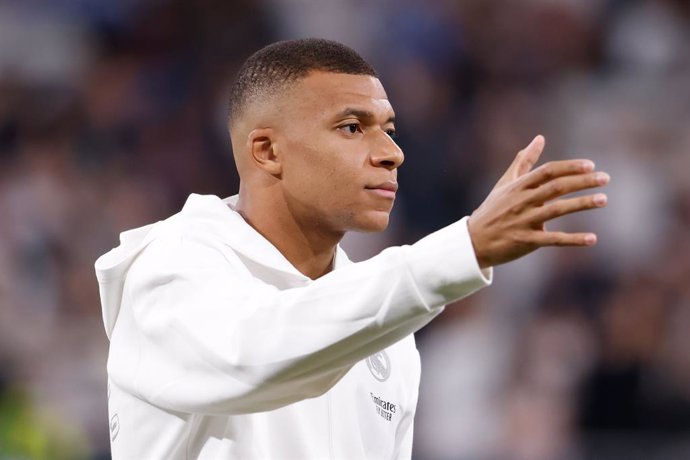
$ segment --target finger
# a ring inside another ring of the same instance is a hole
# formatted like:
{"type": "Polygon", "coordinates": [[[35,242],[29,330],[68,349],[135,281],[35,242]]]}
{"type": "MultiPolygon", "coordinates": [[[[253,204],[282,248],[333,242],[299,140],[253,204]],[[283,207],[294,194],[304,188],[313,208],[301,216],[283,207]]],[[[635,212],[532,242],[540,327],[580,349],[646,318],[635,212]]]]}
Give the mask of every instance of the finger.
{"type": "Polygon", "coordinates": [[[521,162],[519,163],[517,171],[517,177],[524,175],[532,169],[539,159],[545,146],[545,138],[541,135],[537,135],[527,147],[521,151],[523,157],[521,162]]]}
{"type": "Polygon", "coordinates": [[[525,188],[534,188],[560,177],[578,174],[590,173],[594,168],[594,163],[586,159],[577,159],[575,160],[565,160],[549,162],[540,166],[536,169],[524,175],[521,180],[522,184],[525,188]]]}
{"type": "Polygon", "coordinates": [[[609,174],[602,172],[583,174],[560,177],[546,183],[534,190],[533,194],[527,199],[527,203],[540,205],[541,204],[559,197],[565,195],[583,190],[602,186],[608,183],[610,179],[609,174]]]}
{"type": "Polygon", "coordinates": [[[533,244],[539,247],[558,246],[558,247],[569,246],[580,247],[593,246],[597,241],[597,236],[593,233],[577,233],[555,232],[537,232],[533,240],[533,244]]]}
{"type": "Polygon", "coordinates": [[[513,181],[527,172],[533,167],[541,154],[545,143],[544,136],[538,135],[523,149],[519,151],[511,164],[499,180],[496,185],[499,186],[513,181]]]}
{"type": "Polygon", "coordinates": [[[555,201],[544,205],[538,208],[532,218],[535,223],[540,225],[549,220],[569,214],[586,210],[605,207],[607,203],[607,196],[602,193],[597,194],[555,201]]]}

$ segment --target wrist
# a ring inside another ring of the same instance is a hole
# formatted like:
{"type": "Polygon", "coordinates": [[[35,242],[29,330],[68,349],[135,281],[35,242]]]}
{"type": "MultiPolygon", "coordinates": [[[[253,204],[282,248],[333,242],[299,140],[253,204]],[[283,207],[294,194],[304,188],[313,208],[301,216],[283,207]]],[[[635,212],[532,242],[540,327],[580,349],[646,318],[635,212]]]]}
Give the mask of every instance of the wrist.
{"type": "Polygon", "coordinates": [[[476,230],[474,226],[474,220],[475,216],[474,213],[468,218],[467,224],[469,236],[477,263],[480,269],[485,269],[490,267],[491,265],[486,258],[481,248],[483,247],[480,240],[481,236],[476,230]]]}

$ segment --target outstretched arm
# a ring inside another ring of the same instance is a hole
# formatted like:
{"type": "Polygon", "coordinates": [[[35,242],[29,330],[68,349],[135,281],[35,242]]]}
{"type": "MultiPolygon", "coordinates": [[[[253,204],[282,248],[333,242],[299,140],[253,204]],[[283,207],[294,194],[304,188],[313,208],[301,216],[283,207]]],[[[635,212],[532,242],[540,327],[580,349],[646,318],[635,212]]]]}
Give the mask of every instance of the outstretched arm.
{"type": "Polygon", "coordinates": [[[607,196],[601,193],[571,198],[562,198],[568,194],[605,185],[609,180],[608,174],[594,171],[594,162],[582,159],[549,162],[533,169],[544,148],[545,138],[539,134],[525,149],[521,150],[485,200],[472,214],[467,224],[479,266],[483,268],[499,265],[521,257],[541,247],[550,246],[590,246],[596,244],[596,235],[592,233],[571,233],[547,231],[545,225],[547,221],[565,215],[581,211],[606,206],[607,196]]]}

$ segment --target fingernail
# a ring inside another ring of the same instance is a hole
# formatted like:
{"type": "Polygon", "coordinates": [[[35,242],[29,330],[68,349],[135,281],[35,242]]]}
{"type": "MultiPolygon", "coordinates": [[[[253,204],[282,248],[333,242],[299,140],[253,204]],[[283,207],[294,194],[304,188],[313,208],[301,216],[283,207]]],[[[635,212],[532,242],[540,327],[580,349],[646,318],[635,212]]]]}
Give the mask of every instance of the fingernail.
{"type": "Polygon", "coordinates": [[[595,244],[597,240],[596,235],[592,234],[589,234],[585,236],[585,242],[587,245],[591,245],[595,244]]]}
{"type": "Polygon", "coordinates": [[[585,172],[591,171],[594,169],[595,165],[592,161],[587,160],[582,162],[581,167],[585,172]]]}
{"type": "Polygon", "coordinates": [[[532,140],[527,146],[526,148],[534,146],[536,143],[540,142],[544,143],[544,137],[541,135],[536,135],[532,140]]]}
{"type": "Polygon", "coordinates": [[[609,174],[602,172],[600,172],[596,174],[596,180],[599,185],[603,185],[609,182],[610,178],[609,174]]]}
{"type": "Polygon", "coordinates": [[[607,196],[604,194],[596,194],[593,199],[594,203],[598,206],[602,206],[606,204],[607,202],[607,196]]]}

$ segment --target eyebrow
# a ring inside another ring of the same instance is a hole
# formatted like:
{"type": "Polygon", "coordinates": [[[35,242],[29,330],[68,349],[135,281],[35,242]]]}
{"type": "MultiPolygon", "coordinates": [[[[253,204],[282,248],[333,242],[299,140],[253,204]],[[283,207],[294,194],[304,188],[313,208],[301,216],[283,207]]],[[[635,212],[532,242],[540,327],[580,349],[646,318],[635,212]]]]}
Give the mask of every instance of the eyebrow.
{"type": "MultiPolygon", "coordinates": [[[[372,120],[376,118],[373,112],[366,110],[354,108],[347,108],[340,112],[335,116],[338,118],[343,118],[349,116],[355,116],[356,118],[372,120]]],[[[395,122],[395,115],[393,114],[388,118],[384,124],[391,123],[395,122]]]]}

